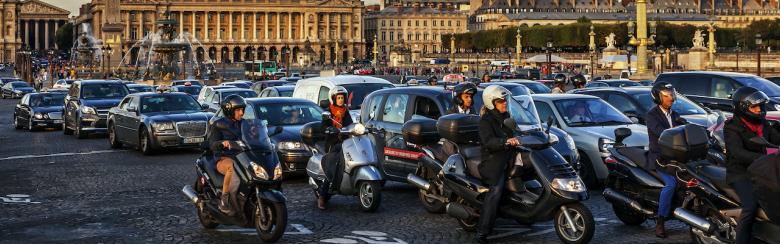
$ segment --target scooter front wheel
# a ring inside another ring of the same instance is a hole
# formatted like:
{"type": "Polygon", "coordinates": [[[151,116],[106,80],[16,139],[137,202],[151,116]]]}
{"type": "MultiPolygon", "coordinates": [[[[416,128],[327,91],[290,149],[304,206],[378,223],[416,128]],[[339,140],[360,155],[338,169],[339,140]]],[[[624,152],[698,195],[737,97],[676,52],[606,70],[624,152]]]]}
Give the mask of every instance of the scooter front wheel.
{"type": "Polygon", "coordinates": [[[381,201],[381,187],[379,182],[375,181],[363,181],[359,183],[359,190],[358,195],[362,210],[366,212],[374,212],[378,208],[381,201]]]}
{"type": "Polygon", "coordinates": [[[284,234],[287,224],[287,213],[286,204],[282,203],[265,201],[260,204],[261,199],[258,199],[258,206],[256,206],[255,217],[255,227],[260,239],[265,242],[276,242],[284,234]],[[264,211],[262,215],[260,211],[264,211]]]}
{"type": "Polygon", "coordinates": [[[595,232],[595,221],[589,209],[580,203],[575,203],[562,206],[560,208],[555,214],[554,219],[555,230],[559,238],[565,243],[588,243],[592,238],[595,232]]]}

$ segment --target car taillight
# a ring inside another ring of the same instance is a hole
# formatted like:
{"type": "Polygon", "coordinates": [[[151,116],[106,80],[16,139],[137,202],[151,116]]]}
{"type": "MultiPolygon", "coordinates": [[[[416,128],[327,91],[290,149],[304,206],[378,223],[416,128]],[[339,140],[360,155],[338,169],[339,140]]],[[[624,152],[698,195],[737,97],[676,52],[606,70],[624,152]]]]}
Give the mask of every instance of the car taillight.
{"type": "Polygon", "coordinates": [[[204,185],[206,184],[205,179],[205,177],[201,176],[200,179],[201,184],[204,185]]]}
{"type": "Polygon", "coordinates": [[[699,182],[698,181],[697,179],[693,178],[686,182],[686,187],[689,188],[697,187],[699,182]]]}

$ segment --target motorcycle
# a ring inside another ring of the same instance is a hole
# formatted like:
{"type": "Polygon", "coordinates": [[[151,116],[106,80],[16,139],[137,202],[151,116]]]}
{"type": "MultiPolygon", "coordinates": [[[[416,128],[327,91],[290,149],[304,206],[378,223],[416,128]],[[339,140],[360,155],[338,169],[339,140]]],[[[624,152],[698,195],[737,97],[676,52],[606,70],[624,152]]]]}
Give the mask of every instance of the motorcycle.
{"type": "Polygon", "coordinates": [[[452,194],[443,184],[443,175],[439,173],[442,169],[448,155],[444,151],[445,144],[450,144],[447,146],[454,146],[451,142],[446,140],[442,141],[436,127],[437,120],[426,118],[416,118],[406,122],[402,128],[402,134],[405,142],[409,143],[421,152],[418,156],[418,166],[415,173],[410,173],[407,177],[407,181],[420,188],[418,191],[418,196],[426,211],[433,213],[444,213],[446,204],[451,201],[452,194]]]}
{"type": "MultiPolygon", "coordinates": [[[[377,166],[379,161],[375,149],[366,133],[381,134],[379,130],[372,128],[366,128],[359,122],[332,132],[324,131],[320,121],[308,123],[301,128],[302,140],[313,150],[313,155],[308,161],[306,170],[309,177],[309,183],[314,189],[315,195],[317,195],[317,189],[323,184],[327,177],[322,166],[322,160],[326,153],[323,141],[325,133],[337,134],[341,138],[345,138],[341,144],[341,152],[340,159],[344,164],[343,175],[340,183],[334,181],[330,184],[338,184],[333,194],[346,195],[357,195],[362,211],[373,212],[379,207],[381,200],[381,189],[385,181],[377,166]]],[[[323,112],[323,119],[332,119],[330,112],[323,112]]]]}
{"type": "MultiPolygon", "coordinates": [[[[741,204],[738,196],[735,191],[726,180],[726,171],[725,167],[706,164],[696,165],[687,165],[685,170],[693,177],[686,183],[687,194],[681,207],[674,209],[674,217],[690,225],[690,231],[695,243],[735,243],[737,225],[741,210],[741,204]]],[[[780,243],[780,223],[770,219],[764,210],[777,206],[765,205],[759,200],[759,209],[756,221],[753,226],[752,234],[753,238],[769,243],[780,243]]],[[[777,145],[773,145],[760,137],[750,139],[755,143],[765,145],[777,149],[777,145]]],[[[778,155],[770,155],[764,157],[775,157],[778,155]]]]}
{"type": "MultiPolygon", "coordinates": [[[[218,209],[220,199],[221,192],[224,176],[217,171],[216,166],[217,157],[208,148],[204,142],[205,151],[195,162],[196,174],[197,178],[194,187],[185,185],[182,191],[196,207],[198,218],[202,226],[207,229],[215,229],[219,224],[230,225],[235,225],[248,228],[254,227],[260,239],[265,242],[275,242],[284,234],[287,224],[287,215],[286,200],[281,187],[282,169],[264,124],[261,120],[244,120],[241,124],[241,140],[231,141],[231,147],[239,153],[231,157],[233,161],[233,172],[231,188],[236,189],[235,194],[230,195],[229,205],[230,213],[224,213],[218,209]]],[[[281,127],[277,127],[275,134],[281,133],[281,127]]]]}
{"type": "MultiPolygon", "coordinates": [[[[580,202],[589,198],[585,185],[571,166],[551,146],[558,142],[558,138],[547,131],[543,131],[530,96],[519,96],[508,99],[508,108],[512,117],[504,121],[504,125],[515,130],[516,137],[522,146],[507,149],[519,151],[507,178],[505,195],[499,206],[498,217],[511,219],[526,225],[548,220],[552,220],[558,237],[565,243],[586,243],[591,240],[595,231],[595,224],[591,211],[580,202]]],[[[478,133],[479,117],[475,115],[453,114],[439,118],[438,123],[450,130],[438,130],[442,137],[456,143],[458,153],[450,156],[438,173],[443,183],[444,188],[452,193],[452,200],[446,204],[445,210],[447,214],[457,219],[462,228],[470,232],[476,229],[482,202],[489,189],[480,179],[478,167],[481,162],[481,156],[478,133]]],[[[422,190],[429,191],[431,184],[421,177],[409,182],[422,190]]],[[[552,124],[550,119],[547,129],[552,124]]]]}

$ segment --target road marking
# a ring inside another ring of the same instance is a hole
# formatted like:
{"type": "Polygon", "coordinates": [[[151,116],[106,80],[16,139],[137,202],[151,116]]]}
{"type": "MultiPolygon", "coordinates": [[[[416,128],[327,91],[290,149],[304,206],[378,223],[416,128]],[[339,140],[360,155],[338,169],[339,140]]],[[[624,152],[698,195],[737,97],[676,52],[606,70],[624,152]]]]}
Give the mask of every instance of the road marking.
{"type": "Polygon", "coordinates": [[[0,197],[0,201],[1,199],[4,204],[38,204],[42,202],[35,202],[31,201],[30,196],[31,195],[21,194],[9,194],[4,197],[0,197]]]}
{"type": "Polygon", "coordinates": [[[371,244],[407,244],[407,242],[397,238],[392,238],[392,240],[389,239],[388,234],[382,232],[370,231],[352,231],[352,234],[359,235],[359,236],[346,235],[342,237],[325,239],[319,241],[326,243],[347,244],[360,243],[360,241],[371,244]]]}
{"type": "Polygon", "coordinates": [[[107,153],[124,152],[128,150],[96,150],[98,151],[82,152],[59,153],[50,154],[36,155],[26,155],[14,156],[2,158],[0,158],[0,161],[11,160],[23,159],[38,158],[49,157],[68,156],[85,155],[100,154],[107,153]]]}
{"type": "MultiPolygon", "coordinates": [[[[313,234],[313,231],[310,230],[303,225],[301,224],[290,224],[290,227],[294,228],[296,232],[288,232],[290,231],[283,233],[286,235],[304,235],[313,234]]],[[[222,229],[216,229],[216,231],[223,232],[231,232],[238,233],[246,235],[256,235],[256,229],[252,228],[226,228],[222,229]]]]}

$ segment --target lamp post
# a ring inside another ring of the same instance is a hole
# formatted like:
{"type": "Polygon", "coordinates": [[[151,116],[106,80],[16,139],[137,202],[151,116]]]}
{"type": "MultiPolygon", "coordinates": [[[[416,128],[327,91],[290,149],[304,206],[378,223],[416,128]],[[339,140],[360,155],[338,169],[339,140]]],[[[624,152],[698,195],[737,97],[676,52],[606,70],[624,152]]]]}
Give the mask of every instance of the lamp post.
{"type": "Polygon", "coordinates": [[[736,72],[739,72],[739,55],[741,50],[740,43],[738,40],[736,47],[736,72]]]}
{"type": "Polygon", "coordinates": [[[715,25],[714,21],[711,21],[708,27],[708,56],[709,60],[708,65],[710,70],[714,70],[716,69],[715,62],[716,42],[715,44],[715,25]]]}
{"type": "Polygon", "coordinates": [[[589,66],[590,72],[590,74],[591,80],[594,76],[594,60],[596,49],[595,37],[595,33],[594,31],[595,29],[593,25],[590,26],[589,39],[589,54],[590,68],[589,66]]]}
{"type": "Polygon", "coordinates": [[[761,34],[757,34],[755,35],[755,39],[757,54],[757,76],[761,77],[761,51],[762,39],[761,34]]]}
{"type": "Polygon", "coordinates": [[[522,35],[520,34],[520,30],[518,27],[516,37],[516,57],[517,61],[516,62],[518,66],[522,66],[522,35]]]}
{"type": "Polygon", "coordinates": [[[53,84],[53,78],[54,76],[52,70],[52,66],[54,66],[53,61],[54,50],[51,50],[51,49],[47,52],[48,54],[48,67],[47,67],[49,71],[48,70],[49,77],[48,75],[50,85],[53,84]]]}
{"type": "Polygon", "coordinates": [[[374,66],[377,67],[378,67],[378,37],[375,33],[373,47],[373,58],[374,66]]]}
{"type": "Polygon", "coordinates": [[[665,49],[662,48],[664,47],[661,47],[660,52],[660,62],[661,62],[660,66],[660,70],[659,74],[664,72],[664,68],[665,64],[664,60],[665,56],[665,49]]]}
{"type": "Polygon", "coordinates": [[[637,72],[634,78],[637,79],[653,79],[652,74],[649,74],[647,70],[647,47],[655,44],[654,38],[655,36],[655,28],[656,24],[654,20],[650,22],[650,35],[648,38],[647,4],[647,0],[636,0],[636,36],[633,35],[634,31],[634,26],[633,22],[629,22],[628,29],[629,27],[629,38],[630,36],[629,44],[637,47],[637,72]]]}
{"type": "Polygon", "coordinates": [[[552,41],[548,39],[547,43],[546,41],[545,51],[547,58],[547,75],[548,77],[551,75],[552,71],[551,63],[552,59],[551,58],[553,45],[552,41]]]}
{"type": "Polygon", "coordinates": [[[110,74],[113,73],[111,69],[111,57],[113,53],[113,49],[111,47],[109,43],[107,46],[108,57],[106,58],[108,59],[107,66],[107,72],[106,70],[107,74],[108,72],[107,77],[108,75],[110,79],[110,74]]]}
{"type": "Polygon", "coordinates": [[[222,72],[221,76],[224,80],[225,74],[226,76],[225,63],[226,59],[227,51],[226,49],[222,49],[221,52],[222,53],[221,56],[222,72]]]}

